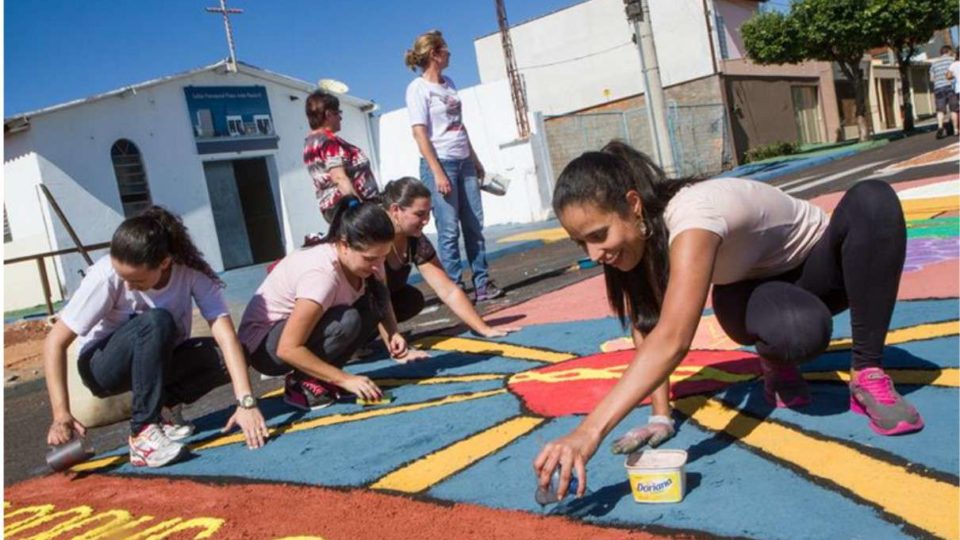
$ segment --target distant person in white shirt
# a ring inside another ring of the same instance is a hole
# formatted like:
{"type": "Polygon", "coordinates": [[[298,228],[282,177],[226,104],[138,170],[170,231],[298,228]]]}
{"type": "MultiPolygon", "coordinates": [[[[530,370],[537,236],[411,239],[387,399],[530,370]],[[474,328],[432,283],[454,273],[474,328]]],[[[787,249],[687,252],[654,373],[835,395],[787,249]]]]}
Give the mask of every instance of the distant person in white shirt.
{"type": "Polygon", "coordinates": [[[955,60],[953,47],[945,44],[940,50],[941,57],[933,59],[929,70],[930,78],[933,82],[938,126],[937,135],[938,139],[948,135],[954,135],[955,125],[950,119],[950,113],[957,113],[960,108],[960,103],[952,81],[948,77],[950,66],[955,60]]]}
{"type": "Polygon", "coordinates": [[[179,217],[156,205],[122,223],[112,237],[109,256],[102,257],[90,268],[77,291],[73,294],[44,343],[44,367],[53,416],[47,439],[49,445],[60,445],[86,433],[86,427],[71,415],[66,378],[67,349],[76,338],[80,339],[78,369],[82,382],[97,398],[133,392],[129,443],[130,461],[133,466],[159,467],[175,461],[185,453],[182,440],[191,435],[194,427],[164,418],[162,412],[193,402],[230,379],[239,405],[223,430],[239,425],[250,448],[262,447],[268,435],[266,423],[252,395],[245,357],[222,294],[223,284],[195,246],[179,217]],[[209,324],[213,338],[190,338],[194,301],[209,324]]]}

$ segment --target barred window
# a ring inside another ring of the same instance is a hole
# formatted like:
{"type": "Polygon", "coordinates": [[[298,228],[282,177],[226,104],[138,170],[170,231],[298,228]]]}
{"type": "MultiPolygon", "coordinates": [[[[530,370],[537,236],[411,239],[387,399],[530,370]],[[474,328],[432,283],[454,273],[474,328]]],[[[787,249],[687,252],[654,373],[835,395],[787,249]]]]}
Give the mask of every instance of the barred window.
{"type": "Polygon", "coordinates": [[[125,217],[133,217],[152,205],[152,201],[148,183],[140,152],[134,143],[126,139],[117,140],[111,149],[111,156],[125,217]]]}

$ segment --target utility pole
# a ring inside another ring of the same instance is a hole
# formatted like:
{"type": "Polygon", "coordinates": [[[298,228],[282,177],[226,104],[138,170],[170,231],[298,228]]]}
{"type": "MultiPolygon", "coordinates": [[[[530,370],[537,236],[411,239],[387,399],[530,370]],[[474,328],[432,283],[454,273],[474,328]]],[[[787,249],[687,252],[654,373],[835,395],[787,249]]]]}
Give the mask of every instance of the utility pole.
{"type": "Polygon", "coordinates": [[[623,0],[628,21],[633,25],[634,39],[638,47],[650,129],[653,142],[654,157],[660,166],[668,176],[674,176],[677,171],[674,163],[669,133],[667,128],[665,103],[652,29],[648,0],[623,0]]]}
{"type": "Polygon", "coordinates": [[[220,7],[207,7],[206,11],[212,13],[220,13],[223,18],[229,52],[229,58],[227,68],[229,72],[237,72],[237,64],[235,48],[229,14],[243,14],[243,9],[229,8],[226,7],[226,0],[220,0],[220,7]]]}
{"type": "Polygon", "coordinates": [[[528,109],[524,85],[515,61],[512,43],[510,36],[505,7],[503,0],[496,0],[496,6],[507,75],[510,83],[512,99],[514,107],[519,139],[527,139],[531,133],[528,120],[528,109]]]}

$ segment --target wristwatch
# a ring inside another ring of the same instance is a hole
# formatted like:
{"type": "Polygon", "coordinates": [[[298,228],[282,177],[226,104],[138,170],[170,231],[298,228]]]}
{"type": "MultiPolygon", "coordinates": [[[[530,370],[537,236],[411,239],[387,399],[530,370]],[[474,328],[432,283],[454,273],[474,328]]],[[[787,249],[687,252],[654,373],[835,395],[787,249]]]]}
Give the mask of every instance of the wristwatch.
{"type": "Polygon", "coordinates": [[[257,399],[250,394],[246,394],[238,399],[238,407],[245,409],[254,409],[257,405],[257,399]]]}

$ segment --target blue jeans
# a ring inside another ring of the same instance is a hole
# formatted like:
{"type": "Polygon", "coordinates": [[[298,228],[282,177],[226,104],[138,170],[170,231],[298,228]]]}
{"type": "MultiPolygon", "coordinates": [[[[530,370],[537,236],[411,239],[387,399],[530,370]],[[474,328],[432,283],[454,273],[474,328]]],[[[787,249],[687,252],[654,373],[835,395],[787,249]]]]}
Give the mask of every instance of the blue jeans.
{"type": "Polygon", "coordinates": [[[433,213],[438,233],[438,251],[442,265],[450,278],[459,285],[463,286],[462,267],[459,243],[460,230],[462,226],[466,254],[472,271],[472,279],[475,290],[484,287],[489,280],[484,237],[482,232],[483,226],[483,212],[478,178],[474,163],[469,159],[455,160],[441,159],[440,163],[451,184],[451,192],[445,196],[437,191],[434,175],[424,159],[420,160],[420,173],[422,181],[431,190],[432,196],[433,213]]]}

